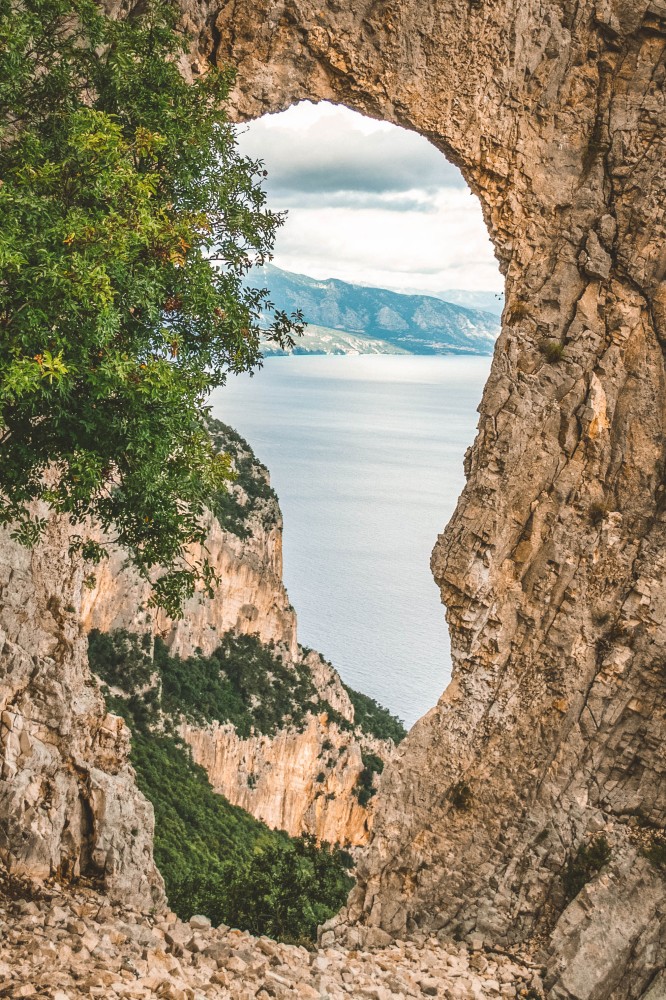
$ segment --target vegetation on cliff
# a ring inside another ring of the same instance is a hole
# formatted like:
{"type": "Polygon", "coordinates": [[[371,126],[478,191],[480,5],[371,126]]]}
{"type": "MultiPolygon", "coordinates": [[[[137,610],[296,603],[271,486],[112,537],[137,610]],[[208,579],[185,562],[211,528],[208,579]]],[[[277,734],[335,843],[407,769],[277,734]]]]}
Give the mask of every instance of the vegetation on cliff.
{"type": "Polygon", "coordinates": [[[149,635],[141,637],[123,630],[107,633],[92,630],[89,636],[90,659],[98,676],[111,687],[120,688],[130,697],[150,683],[159,693],[161,708],[173,720],[182,715],[199,725],[209,722],[231,723],[242,738],[252,733],[271,734],[288,725],[301,726],[308,711],[326,711],[330,721],[347,730],[357,727],[365,734],[384,740],[392,739],[396,744],[407,734],[401,722],[372,698],[343,685],[354,707],[355,723],[351,723],[317,694],[309,669],[304,662],[286,663],[276,646],[262,644],[256,636],[228,632],[221,636],[219,645],[210,656],[197,655],[185,658],[171,653],[158,635],[152,643],[149,635]]]}
{"type": "Polygon", "coordinates": [[[310,837],[292,838],[279,831],[274,831],[213,791],[204,770],[193,762],[188,748],[175,734],[174,717],[168,713],[175,690],[166,696],[166,685],[161,688],[154,671],[164,682],[163,663],[172,659],[161,646],[154,661],[149,657],[149,644],[125,633],[111,637],[92,633],[89,645],[90,666],[106,683],[124,694],[113,694],[105,687],[108,708],[125,718],[133,733],[131,760],[136,770],[139,787],[155,807],[154,857],[165,881],[170,904],[184,920],[196,912],[206,913],[215,923],[224,923],[287,941],[314,941],[317,927],[342,906],[353,882],[349,875],[351,858],[337,848],[324,844],[317,846],[310,837]]]}
{"type": "Polygon", "coordinates": [[[208,428],[215,452],[226,454],[230,460],[233,482],[228,488],[218,491],[213,500],[211,509],[223,529],[245,539],[251,534],[253,519],[258,518],[265,531],[270,530],[279,523],[279,504],[277,496],[271,486],[268,471],[258,460],[247,442],[231,427],[216,419],[208,418],[208,428]]]}
{"type": "MultiPolygon", "coordinates": [[[[150,0],[118,20],[106,17],[93,0],[0,0],[0,346],[0,421],[3,427],[0,484],[0,522],[14,525],[16,537],[27,544],[34,543],[46,522],[33,514],[36,498],[82,527],[78,547],[93,561],[105,554],[102,546],[83,537],[90,519],[111,531],[147,579],[156,566],[165,569],[154,584],[154,600],[174,616],[199,579],[210,588],[216,583],[210,562],[188,563],[183,554],[190,543],[205,540],[202,517],[229,477],[228,463],[214,452],[206,429],[204,399],[232,373],[250,369],[261,361],[260,336],[266,337],[267,292],[247,287],[243,280],[252,264],[268,259],[281,218],[265,209],[261,165],[239,155],[224,109],[233,75],[212,67],[186,84],[178,66],[191,41],[178,27],[178,8],[161,0],[150,0]]],[[[274,312],[268,336],[281,345],[289,343],[299,321],[274,312]]]]}
{"type": "Polygon", "coordinates": [[[287,725],[300,725],[307,711],[312,709],[316,691],[304,664],[286,664],[274,646],[263,645],[256,636],[227,633],[220,637],[220,644],[210,656],[193,656],[185,659],[170,653],[161,639],[156,637],[152,656],[149,638],[137,636],[122,630],[107,634],[94,630],[89,635],[89,656],[95,672],[109,686],[122,689],[131,699],[153,678],[152,691],[159,692],[160,706],[166,716],[175,720],[182,715],[199,724],[214,721],[231,723],[241,737],[248,737],[252,732],[271,734],[287,725]]]}
{"type": "Polygon", "coordinates": [[[406,737],[407,731],[402,721],[371,697],[355,690],[343,683],[344,688],[350,699],[354,708],[355,723],[363,732],[382,740],[391,740],[397,745],[406,737]]]}

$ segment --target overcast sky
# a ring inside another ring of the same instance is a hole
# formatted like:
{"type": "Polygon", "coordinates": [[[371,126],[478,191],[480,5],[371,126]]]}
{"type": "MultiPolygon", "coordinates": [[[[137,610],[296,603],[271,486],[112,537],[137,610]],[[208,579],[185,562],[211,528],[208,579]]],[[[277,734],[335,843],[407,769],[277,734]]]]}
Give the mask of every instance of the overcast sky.
{"type": "Polygon", "coordinates": [[[265,161],[270,208],[288,210],[288,219],[278,234],[274,263],[283,268],[321,278],[331,277],[401,290],[439,292],[450,288],[501,291],[502,282],[476,197],[471,194],[457,168],[421,136],[389,124],[377,122],[341,107],[303,102],[280,114],[267,116],[239,129],[242,152],[265,161]]]}

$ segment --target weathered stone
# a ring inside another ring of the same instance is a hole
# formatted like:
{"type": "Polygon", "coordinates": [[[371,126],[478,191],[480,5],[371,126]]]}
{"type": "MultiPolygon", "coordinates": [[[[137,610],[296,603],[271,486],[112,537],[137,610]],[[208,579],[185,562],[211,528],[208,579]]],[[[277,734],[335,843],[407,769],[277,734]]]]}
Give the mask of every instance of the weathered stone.
{"type": "Polygon", "coordinates": [[[82,875],[104,880],[112,897],[149,908],[163,900],[162,881],[152,862],[153,809],[138,791],[128,762],[129,734],[121,719],[115,719],[113,730],[88,668],[86,641],[77,622],[83,579],[83,565],[69,553],[70,528],[60,518],[50,521],[42,541],[30,552],[11,538],[8,530],[0,531],[0,708],[7,723],[0,730],[0,858],[14,874],[42,878],[57,873],[66,878],[82,875]],[[29,739],[30,752],[26,754],[23,733],[29,739]]]}
{"type": "Polygon", "coordinates": [[[207,916],[198,914],[192,916],[189,921],[190,927],[194,930],[204,931],[211,929],[211,920],[207,916]]]}

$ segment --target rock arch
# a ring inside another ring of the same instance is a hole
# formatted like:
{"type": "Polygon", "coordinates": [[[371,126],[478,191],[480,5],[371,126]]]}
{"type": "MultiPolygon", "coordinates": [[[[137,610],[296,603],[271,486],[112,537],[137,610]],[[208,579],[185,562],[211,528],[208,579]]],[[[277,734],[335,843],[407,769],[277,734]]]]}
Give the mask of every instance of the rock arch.
{"type": "Polygon", "coordinates": [[[413,730],[383,785],[383,804],[357,890],[329,935],[362,941],[371,927],[398,937],[422,928],[457,935],[479,934],[500,945],[539,940],[553,998],[663,997],[666,895],[661,875],[642,853],[666,824],[665,728],[666,648],[664,457],[666,303],[665,6],[663,0],[436,0],[233,0],[205,5],[186,0],[187,15],[200,34],[200,61],[233,62],[239,69],[233,105],[241,119],[282,109],[300,98],[331,100],[422,132],[460,167],[482,207],[507,285],[503,328],[482,403],[478,436],[466,460],[468,481],[453,518],[434,548],[432,566],[448,612],[455,665],[454,679],[438,704],[413,730]],[[568,906],[563,875],[581,845],[601,835],[609,842],[611,861],[568,906]],[[469,809],[461,805],[461,782],[471,791],[469,809]]]}

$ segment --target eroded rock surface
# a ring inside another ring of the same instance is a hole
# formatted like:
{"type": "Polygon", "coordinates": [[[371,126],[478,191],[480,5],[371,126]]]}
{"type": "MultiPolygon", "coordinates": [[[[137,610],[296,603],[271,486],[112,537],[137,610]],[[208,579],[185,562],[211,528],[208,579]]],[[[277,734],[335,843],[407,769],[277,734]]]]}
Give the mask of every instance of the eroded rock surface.
{"type": "MultiPolygon", "coordinates": [[[[363,753],[372,753],[386,764],[396,751],[392,741],[378,739],[362,731],[355,723],[354,708],[335,670],[312,650],[302,658],[315,684],[316,696],[324,700],[340,717],[339,722],[325,709],[314,707],[305,716],[301,725],[282,728],[271,734],[240,737],[231,724],[202,727],[183,722],[179,732],[191,748],[194,761],[204,767],[214,789],[274,829],[282,829],[291,835],[310,834],[322,841],[356,847],[367,844],[377,799],[374,794],[366,801],[359,797],[364,766],[363,753]]],[[[378,777],[373,776],[373,787],[379,786],[378,777]]]]}
{"type": "Polygon", "coordinates": [[[641,855],[639,828],[662,834],[666,820],[664,740],[665,658],[664,344],[666,340],[666,160],[662,152],[666,125],[666,9],[660,0],[587,0],[517,4],[512,0],[360,0],[352,5],[295,0],[186,4],[189,18],[202,31],[201,56],[238,64],[237,113],[242,118],[280,109],[299,99],[328,99],[422,132],[457,163],[479,198],[506,282],[506,309],[489,382],[481,402],[479,433],[466,461],[468,481],[454,517],[434,549],[432,567],[448,611],[455,677],[439,703],[412,731],[384,782],[381,807],[347,919],[403,936],[421,926],[490,934],[499,943],[541,937],[553,997],[586,1000],[648,996],[666,949],[664,876],[641,855]],[[611,846],[611,860],[588,886],[582,918],[580,899],[568,906],[562,885],[567,863],[601,830],[611,846]],[[630,948],[603,927],[617,928],[631,899],[630,948]],[[468,809],[453,804],[462,785],[469,789],[468,809]]]}
{"type": "Polygon", "coordinates": [[[84,876],[104,887],[112,899],[121,898],[144,910],[163,902],[162,880],[152,862],[153,809],[138,791],[128,762],[129,732],[121,719],[107,713],[88,669],[86,638],[79,625],[83,566],[68,557],[70,534],[66,525],[56,519],[49,524],[44,539],[31,553],[10,538],[8,531],[0,531],[0,859],[12,873],[42,878],[56,874],[65,880],[84,876]]]}

